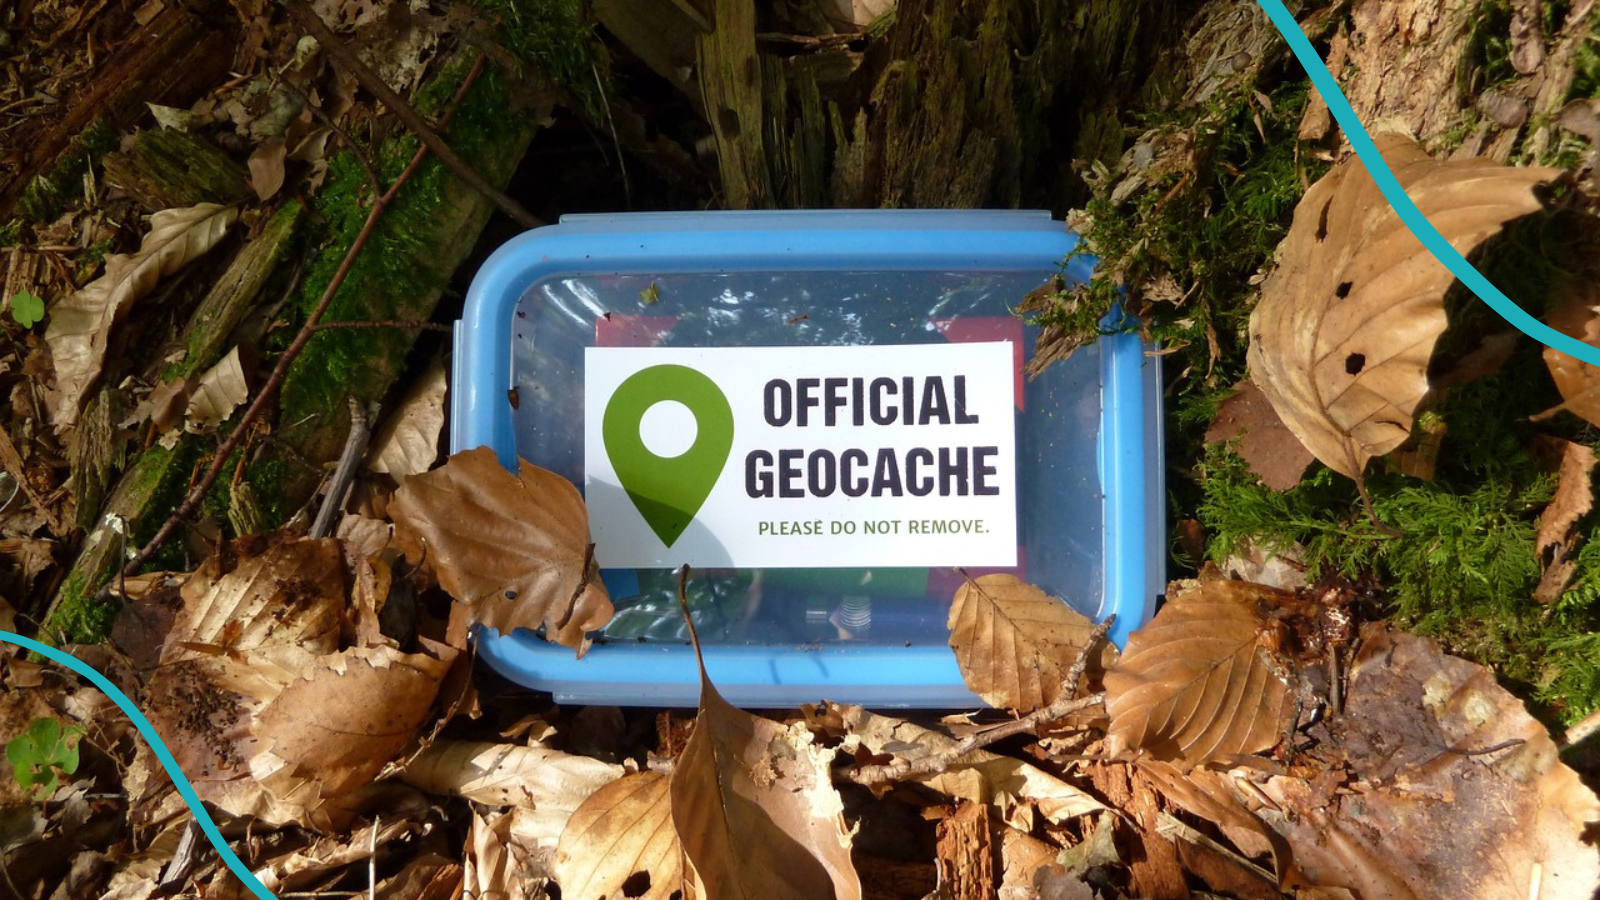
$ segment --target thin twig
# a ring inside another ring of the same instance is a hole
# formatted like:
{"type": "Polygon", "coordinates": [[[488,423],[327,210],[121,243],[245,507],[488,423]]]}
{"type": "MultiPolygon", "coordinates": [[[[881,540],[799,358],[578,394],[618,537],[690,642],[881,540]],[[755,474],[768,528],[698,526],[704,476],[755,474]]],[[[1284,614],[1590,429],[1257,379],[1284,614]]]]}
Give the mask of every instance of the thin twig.
{"type": "Polygon", "coordinates": [[[434,129],[425,122],[410,105],[373,72],[334,34],[305,0],[287,0],[285,7],[297,24],[318,41],[322,48],[364,88],[376,97],[449,168],[471,187],[486,198],[524,228],[533,228],[545,224],[513,199],[491,186],[465,161],[455,154],[434,129]]]}
{"type": "Polygon", "coordinates": [[[393,329],[433,331],[447,334],[452,332],[451,326],[438,323],[417,321],[384,320],[382,321],[337,321],[320,323],[314,327],[316,331],[335,329],[376,329],[380,328],[393,329]]]}
{"type": "Polygon", "coordinates": [[[346,498],[352,486],[360,462],[364,456],[371,436],[371,429],[366,412],[359,401],[349,397],[349,406],[351,421],[350,431],[320,508],[308,536],[314,540],[329,536],[334,531],[334,519],[343,510],[346,498]]]}
{"type": "Polygon", "coordinates": [[[881,783],[943,772],[966,754],[1018,734],[1035,732],[1041,725],[1056,721],[1081,710],[1104,704],[1104,692],[1081,698],[1076,697],[1078,685],[1114,621],[1113,616],[1101,622],[1091,634],[1064,678],[1058,698],[1052,703],[1023,717],[971,735],[943,750],[912,759],[902,759],[887,765],[862,767],[849,774],[850,781],[869,786],[881,783]]]}
{"type": "MultiPolygon", "coordinates": [[[[290,366],[315,334],[316,327],[348,275],[356,259],[374,232],[381,215],[414,173],[429,151],[424,143],[388,190],[375,198],[364,225],[355,238],[314,309],[289,347],[284,350],[272,372],[234,429],[218,448],[205,474],[190,489],[184,500],[162,524],[150,541],[121,568],[121,573],[136,574],[189,517],[197,510],[231,456],[251,430],[249,426],[260,417],[282,383],[290,366]]],[[[441,125],[447,124],[460,102],[483,68],[481,59],[469,72],[441,120],[441,125]]],[[[109,599],[109,581],[96,594],[101,601],[109,599]]]]}

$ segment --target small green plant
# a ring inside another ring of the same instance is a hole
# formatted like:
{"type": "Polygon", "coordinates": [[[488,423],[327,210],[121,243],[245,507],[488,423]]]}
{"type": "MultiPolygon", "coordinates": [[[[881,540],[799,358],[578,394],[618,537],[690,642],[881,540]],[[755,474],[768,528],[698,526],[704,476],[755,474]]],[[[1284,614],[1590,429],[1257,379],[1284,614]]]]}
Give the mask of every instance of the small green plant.
{"type": "Polygon", "coordinates": [[[13,767],[15,777],[22,788],[38,801],[43,801],[54,793],[59,783],[59,775],[73,775],[79,766],[79,744],[87,730],[83,725],[75,723],[63,728],[61,722],[53,718],[43,717],[33,721],[29,727],[6,745],[6,755],[13,767]]]}
{"type": "Polygon", "coordinates": [[[30,328],[41,320],[44,314],[44,302],[42,298],[26,290],[16,292],[11,298],[10,305],[11,315],[16,322],[25,328],[30,328]]]}

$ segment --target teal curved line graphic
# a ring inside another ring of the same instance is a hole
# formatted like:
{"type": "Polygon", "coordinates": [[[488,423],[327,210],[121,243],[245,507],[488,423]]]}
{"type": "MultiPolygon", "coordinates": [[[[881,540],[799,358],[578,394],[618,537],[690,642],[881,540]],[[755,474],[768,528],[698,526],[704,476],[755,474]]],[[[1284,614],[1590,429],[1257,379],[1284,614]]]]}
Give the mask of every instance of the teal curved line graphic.
{"type": "Polygon", "coordinates": [[[66,666],[88,679],[122,709],[147,741],[219,855],[235,876],[261,900],[279,900],[250,871],[228,845],[192,786],[151,724],[128,697],[92,667],[55,648],[10,632],[0,631],[0,641],[16,644],[66,666]]]}
{"type": "Polygon", "coordinates": [[[1404,223],[1423,245],[1465,285],[1509,323],[1537,341],[1592,365],[1600,365],[1600,349],[1556,330],[1538,321],[1514,303],[1474,267],[1443,237],[1403,190],[1377,149],[1370,135],[1294,19],[1279,0],[1258,0],[1259,5],[1277,27],[1344,131],[1352,146],[1379,188],[1404,223]]]}

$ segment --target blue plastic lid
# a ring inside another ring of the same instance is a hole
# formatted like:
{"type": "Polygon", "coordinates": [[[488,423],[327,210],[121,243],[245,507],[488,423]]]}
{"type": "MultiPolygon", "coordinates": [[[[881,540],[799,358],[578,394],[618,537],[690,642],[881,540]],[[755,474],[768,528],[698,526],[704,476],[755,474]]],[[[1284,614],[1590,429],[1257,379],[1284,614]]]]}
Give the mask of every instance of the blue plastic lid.
{"type": "Polygon", "coordinates": [[[1012,572],[1096,618],[1117,613],[1116,643],[1148,619],[1164,580],[1159,367],[1134,334],[1110,335],[1029,381],[1022,371],[1038,336],[1013,310],[1050,278],[1087,279],[1089,259],[1070,256],[1077,239],[1046,213],[1001,211],[822,211],[585,215],[521,235],[494,254],[475,278],[455,338],[452,451],[488,445],[513,469],[518,456],[565,476],[587,492],[598,561],[619,613],[582,660],[532,633],[481,634],[479,653],[502,675],[566,702],[694,706],[699,678],[677,603],[676,563],[693,564],[688,596],[712,679],[731,703],[785,707],[824,698],[882,707],[971,707],[982,703],[964,687],[947,639],[949,601],[967,573],[1012,572]]]}

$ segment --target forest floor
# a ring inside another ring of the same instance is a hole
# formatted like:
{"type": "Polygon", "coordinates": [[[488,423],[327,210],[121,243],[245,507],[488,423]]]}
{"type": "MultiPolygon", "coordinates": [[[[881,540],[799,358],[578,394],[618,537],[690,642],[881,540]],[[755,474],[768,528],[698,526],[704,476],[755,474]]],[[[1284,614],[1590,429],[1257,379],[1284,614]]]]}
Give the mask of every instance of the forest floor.
{"type": "MultiPolygon", "coordinates": [[[[379,0],[26,0],[0,11],[0,419],[0,628],[67,650],[144,710],[221,830],[212,835],[114,697],[36,653],[0,652],[0,898],[131,900],[156,897],[566,898],[720,896],[967,898],[1593,896],[1599,884],[1600,514],[1593,507],[1600,368],[1542,346],[1490,312],[1403,229],[1256,0],[1140,4],[950,0],[790,0],[759,12],[722,0],[483,0],[463,5],[379,0]],[[448,328],[487,255],[523,230],[577,212],[829,206],[1047,208],[1077,231],[1099,263],[1089,284],[1055,282],[1016,301],[1039,338],[1029,360],[1035,374],[1115,326],[1148,337],[1164,364],[1169,575],[1162,612],[1117,652],[1070,607],[1006,575],[966,579],[952,601],[950,645],[968,685],[993,708],[970,714],[891,716],[829,701],[760,716],[732,709],[707,686],[699,710],[566,706],[501,679],[474,659],[469,626],[528,627],[580,650],[613,609],[595,574],[583,501],[564,479],[530,468],[511,476],[486,454],[446,455],[448,328]]],[[[1559,331],[1599,347],[1600,16],[1591,0],[1336,0],[1292,9],[1416,205],[1515,303],[1559,331]]]]}

